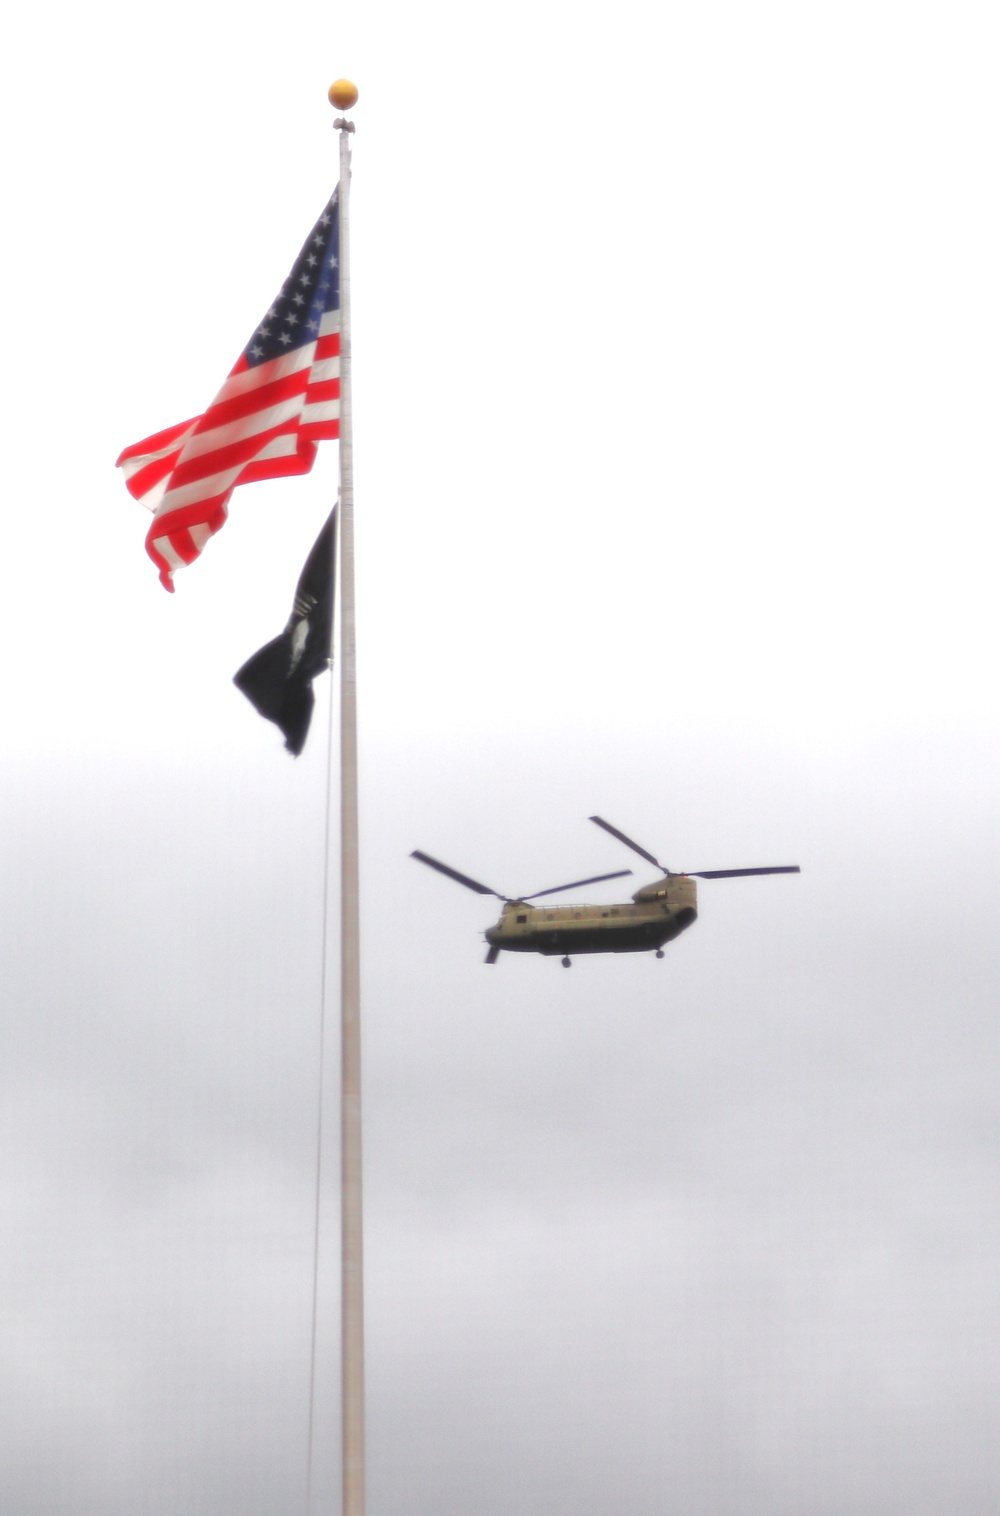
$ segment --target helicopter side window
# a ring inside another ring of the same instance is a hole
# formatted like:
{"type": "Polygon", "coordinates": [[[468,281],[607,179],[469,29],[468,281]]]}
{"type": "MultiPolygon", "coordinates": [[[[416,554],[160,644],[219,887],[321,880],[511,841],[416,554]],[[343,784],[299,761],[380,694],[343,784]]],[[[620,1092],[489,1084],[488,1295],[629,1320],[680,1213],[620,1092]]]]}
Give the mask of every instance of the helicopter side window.
{"type": "Polygon", "coordinates": [[[516,917],[516,921],[518,924],[522,924],[526,923],[527,919],[527,914],[518,914],[516,917]]]}

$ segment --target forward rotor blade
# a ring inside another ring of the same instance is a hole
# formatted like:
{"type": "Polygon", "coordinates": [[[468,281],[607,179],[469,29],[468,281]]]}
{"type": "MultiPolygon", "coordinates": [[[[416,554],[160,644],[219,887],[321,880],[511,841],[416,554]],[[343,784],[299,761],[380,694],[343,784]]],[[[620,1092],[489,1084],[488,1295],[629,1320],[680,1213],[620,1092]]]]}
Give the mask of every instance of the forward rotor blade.
{"type": "Polygon", "coordinates": [[[778,874],[801,873],[800,866],[772,866],[768,867],[706,871],[687,871],[690,876],[706,879],[778,874]]]}
{"type": "Polygon", "coordinates": [[[598,816],[591,816],[589,819],[659,869],[665,874],[669,874],[670,870],[666,869],[655,857],[619,830],[598,816]]]}
{"type": "Polygon", "coordinates": [[[628,869],[576,881],[519,898],[527,901],[591,884],[626,876],[632,874],[632,870],[628,869]]]}
{"type": "Polygon", "coordinates": [[[494,890],[476,881],[428,855],[415,849],[410,856],[479,894],[486,895],[493,895],[502,900],[507,898],[494,890]]]}

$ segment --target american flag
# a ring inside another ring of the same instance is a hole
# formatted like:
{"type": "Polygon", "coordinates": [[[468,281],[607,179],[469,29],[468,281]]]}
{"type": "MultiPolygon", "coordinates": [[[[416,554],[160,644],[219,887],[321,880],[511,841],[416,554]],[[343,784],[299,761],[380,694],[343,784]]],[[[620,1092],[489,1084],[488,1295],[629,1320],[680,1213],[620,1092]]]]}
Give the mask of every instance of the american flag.
{"type": "Polygon", "coordinates": [[[117,460],[131,494],[155,513],[145,544],[166,589],[172,592],[174,571],[195,560],[210,537],[225,523],[231,493],[238,484],[309,472],[320,440],[339,436],[340,280],[337,194],[336,190],[302,249],[291,272],[206,413],[169,428],[125,449],[117,460]]]}

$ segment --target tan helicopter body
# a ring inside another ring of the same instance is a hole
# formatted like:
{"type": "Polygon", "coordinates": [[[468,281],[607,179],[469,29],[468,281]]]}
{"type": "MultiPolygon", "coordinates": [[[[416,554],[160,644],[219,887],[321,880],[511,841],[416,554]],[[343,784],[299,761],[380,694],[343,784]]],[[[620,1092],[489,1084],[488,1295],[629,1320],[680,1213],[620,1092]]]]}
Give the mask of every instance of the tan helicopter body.
{"type": "Polygon", "coordinates": [[[693,877],[675,875],[641,888],[632,897],[633,904],[534,907],[519,901],[506,901],[499,922],[484,934],[492,949],[554,955],[658,950],[692,924],[697,918],[697,887],[693,877]]]}
{"type": "Polygon", "coordinates": [[[665,877],[634,892],[631,904],[543,907],[528,904],[532,900],[632,873],[630,869],[591,878],[516,899],[504,896],[418,850],[410,855],[477,893],[497,896],[504,904],[500,920],[484,934],[490,947],[485,962],[493,964],[501,951],[535,952],[548,956],[562,955],[563,966],[570,967],[572,954],[655,951],[658,958],[663,958],[662,947],[697,919],[697,888],[694,878],[717,878],[800,872],[799,866],[776,866],[676,873],[664,867],[653,855],[598,816],[589,819],[659,869],[665,877]]]}

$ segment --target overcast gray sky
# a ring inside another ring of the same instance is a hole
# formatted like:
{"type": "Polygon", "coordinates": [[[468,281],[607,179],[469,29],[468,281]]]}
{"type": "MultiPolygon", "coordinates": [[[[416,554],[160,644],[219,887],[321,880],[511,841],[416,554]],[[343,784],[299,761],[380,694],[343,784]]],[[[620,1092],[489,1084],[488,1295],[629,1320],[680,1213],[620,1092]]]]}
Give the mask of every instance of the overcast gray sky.
{"type": "MultiPolygon", "coordinates": [[[[337,175],[326,86],[339,73],[358,80],[353,239],[362,797],[370,1516],[925,1516],[998,1510],[997,768],[998,32],[986,4],[535,5],[296,7],[181,0],[167,11],[70,6],[9,21],[3,124],[8,150],[3,786],[0,802],[0,1507],[14,1516],[284,1516],[304,1510],[327,688],[307,751],[297,763],[229,682],[238,664],[283,625],[298,570],[336,489],[336,447],[326,443],[312,476],[237,491],[229,523],[167,597],[142,549],[147,519],[112,468],[121,447],[205,408],[283,279],[337,175]],[[418,846],[511,893],[637,863],[585,820],[596,810],[679,870],[800,862],[802,877],[704,882],[699,922],[665,956],[481,962],[492,906],[408,860],[418,846]]],[[[316,1512],[338,1509],[336,1152],[329,1148],[323,1210],[316,1512]]]]}

